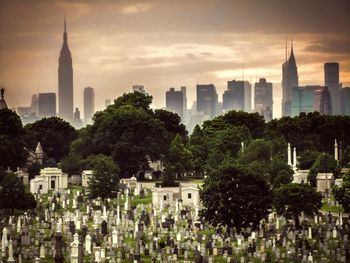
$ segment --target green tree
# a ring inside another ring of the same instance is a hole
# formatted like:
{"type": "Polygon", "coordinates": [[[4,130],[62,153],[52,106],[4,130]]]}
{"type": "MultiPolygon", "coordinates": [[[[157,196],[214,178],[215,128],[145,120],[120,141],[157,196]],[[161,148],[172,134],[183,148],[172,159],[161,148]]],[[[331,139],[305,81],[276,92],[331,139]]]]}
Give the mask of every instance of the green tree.
{"type": "Polygon", "coordinates": [[[10,173],[11,174],[6,174],[2,176],[2,179],[0,183],[0,209],[4,209],[10,211],[10,215],[13,215],[15,209],[22,210],[34,209],[36,206],[36,202],[34,197],[30,192],[26,192],[23,184],[14,174],[10,173]]]}
{"type": "Polygon", "coordinates": [[[60,168],[61,168],[64,173],[68,173],[69,175],[73,175],[80,174],[82,171],[83,160],[82,157],[76,154],[71,152],[69,155],[62,160],[60,168]]]}
{"type": "Polygon", "coordinates": [[[25,162],[27,158],[27,153],[25,149],[24,130],[20,119],[18,115],[14,111],[7,109],[2,109],[0,112],[0,166],[7,170],[7,166],[14,170],[18,167],[21,167],[25,162]]]}
{"type": "Polygon", "coordinates": [[[44,168],[43,167],[43,166],[36,162],[37,163],[34,163],[30,166],[28,168],[29,179],[33,179],[35,176],[40,174],[40,169],[44,168]]]}
{"type": "Polygon", "coordinates": [[[208,148],[208,154],[207,163],[208,169],[215,169],[223,162],[229,162],[233,160],[238,154],[241,150],[241,142],[249,140],[250,136],[248,129],[244,126],[238,126],[236,127],[227,127],[223,129],[218,130],[214,133],[208,136],[206,136],[207,140],[208,148]]]}
{"type": "Polygon", "coordinates": [[[306,151],[300,153],[300,155],[298,158],[298,168],[302,170],[306,170],[311,168],[314,163],[321,153],[317,151],[310,150],[306,150],[306,151]]]}
{"type": "Polygon", "coordinates": [[[277,214],[285,216],[287,218],[294,218],[296,228],[300,229],[299,216],[302,213],[309,217],[311,217],[317,214],[322,205],[322,195],[315,190],[312,186],[304,184],[298,184],[293,183],[289,184],[282,185],[278,188],[274,190],[274,206],[276,210],[277,214]]]}
{"type": "Polygon", "coordinates": [[[174,167],[170,167],[172,166],[168,167],[165,167],[162,176],[162,187],[173,187],[177,186],[176,181],[175,183],[176,177],[176,172],[174,171],[174,167]]]}
{"type": "Polygon", "coordinates": [[[265,129],[265,122],[263,117],[258,113],[249,113],[241,111],[237,111],[231,110],[233,111],[230,111],[224,115],[218,117],[218,118],[222,118],[225,123],[232,126],[244,126],[248,129],[250,134],[252,138],[257,139],[255,138],[260,138],[264,135],[265,129]]]}
{"type": "Polygon", "coordinates": [[[339,168],[337,162],[331,154],[325,153],[321,153],[317,158],[313,165],[312,166],[309,172],[308,179],[311,185],[315,187],[316,187],[316,178],[318,173],[334,173],[336,177],[339,172],[339,168]]]}
{"type": "Polygon", "coordinates": [[[113,198],[117,196],[119,180],[119,173],[120,171],[118,166],[114,163],[113,158],[102,155],[98,155],[93,158],[91,163],[93,168],[93,174],[88,183],[88,188],[89,192],[88,195],[90,199],[95,199],[100,197],[103,201],[108,198],[113,198]]]}
{"type": "Polygon", "coordinates": [[[77,131],[67,122],[57,117],[50,117],[48,118],[44,118],[33,123],[25,125],[27,146],[34,151],[39,140],[44,151],[47,156],[53,158],[57,162],[61,161],[62,158],[68,155],[71,142],[77,138],[77,131]]]}
{"type": "Polygon", "coordinates": [[[284,157],[280,151],[276,149],[276,142],[272,142],[264,139],[257,139],[249,142],[249,143],[239,157],[238,162],[242,164],[249,169],[254,173],[264,176],[273,187],[277,187],[281,185],[281,184],[290,183],[292,180],[293,171],[286,161],[284,157]]]}
{"type": "Polygon", "coordinates": [[[192,156],[190,151],[184,143],[183,140],[179,134],[172,140],[170,147],[169,152],[165,158],[165,160],[164,164],[166,169],[166,173],[168,174],[170,173],[174,173],[176,178],[180,178],[181,176],[187,172],[191,171],[192,167],[192,156]]]}
{"type": "Polygon", "coordinates": [[[341,204],[344,209],[345,212],[350,212],[350,173],[348,173],[343,176],[343,181],[342,186],[339,186],[335,185],[332,190],[333,195],[336,201],[337,201],[341,204]]]}
{"type": "Polygon", "coordinates": [[[341,156],[341,166],[350,168],[350,144],[343,152],[341,156]]]}
{"type": "Polygon", "coordinates": [[[159,119],[164,125],[165,129],[172,135],[171,139],[173,139],[178,133],[182,138],[183,139],[187,139],[187,135],[188,133],[184,124],[181,123],[181,119],[179,115],[175,113],[166,110],[160,109],[156,109],[154,114],[155,118],[159,119]]]}
{"type": "Polygon", "coordinates": [[[344,149],[350,145],[350,126],[350,116],[337,116],[323,115],[316,112],[306,114],[302,113],[298,116],[292,117],[285,117],[278,119],[274,119],[267,124],[267,129],[266,136],[273,138],[279,136],[284,136],[285,141],[289,142],[298,149],[299,153],[308,150],[333,153],[334,141],[336,138],[339,144],[341,142],[344,149]]]}
{"type": "Polygon", "coordinates": [[[121,170],[121,175],[124,177],[135,175],[148,165],[147,155],[152,160],[159,160],[162,154],[164,139],[168,135],[161,121],[157,119],[152,115],[148,113],[142,108],[136,108],[131,105],[116,107],[110,105],[104,112],[97,115],[95,113],[95,120],[92,129],[93,154],[103,154],[112,157],[118,164],[121,170]]]}
{"type": "Polygon", "coordinates": [[[145,110],[145,111],[149,113],[153,113],[152,109],[150,107],[153,97],[147,94],[146,94],[136,91],[129,93],[125,93],[120,97],[119,97],[114,101],[114,105],[111,105],[111,107],[120,107],[128,105],[132,105],[136,108],[141,108],[145,110]]]}
{"type": "Polygon", "coordinates": [[[192,161],[194,174],[199,177],[203,177],[204,175],[205,168],[206,162],[208,155],[208,151],[207,146],[206,139],[202,130],[199,125],[196,125],[190,137],[189,144],[190,149],[192,154],[192,161]]]}
{"type": "Polygon", "coordinates": [[[268,171],[268,179],[273,188],[276,188],[283,184],[287,184],[292,182],[294,172],[293,170],[280,155],[276,155],[278,156],[273,157],[270,163],[268,171]]]}
{"type": "Polygon", "coordinates": [[[269,211],[272,206],[272,195],[269,187],[264,178],[255,174],[241,166],[229,165],[227,166],[221,166],[216,170],[211,172],[206,178],[200,191],[200,195],[204,208],[201,212],[203,218],[212,224],[217,225],[219,224],[228,226],[230,228],[234,227],[239,231],[243,228],[252,225],[256,227],[261,219],[268,215],[269,211]]]}

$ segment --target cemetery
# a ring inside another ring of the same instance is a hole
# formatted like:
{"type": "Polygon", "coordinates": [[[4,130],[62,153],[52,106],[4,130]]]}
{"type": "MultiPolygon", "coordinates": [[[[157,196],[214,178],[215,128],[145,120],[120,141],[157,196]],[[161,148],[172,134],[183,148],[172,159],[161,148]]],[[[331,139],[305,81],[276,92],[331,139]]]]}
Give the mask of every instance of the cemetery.
{"type": "MultiPolygon", "coordinates": [[[[8,221],[1,220],[2,237],[1,242],[1,262],[242,262],[349,262],[349,247],[350,221],[342,214],[321,213],[313,218],[301,217],[302,229],[296,230],[292,222],[273,213],[261,221],[258,229],[245,228],[239,232],[209,225],[199,218],[200,202],[187,203],[180,198],[166,200],[158,205],[152,205],[152,189],[137,188],[128,188],[126,184],[124,190],[119,193],[117,198],[104,200],[88,200],[85,195],[86,189],[79,186],[70,186],[65,189],[49,189],[47,193],[36,194],[38,205],[36,215],[28,213],[18,216],[11,216],[8,221]]],[[[189,194],[185,187],[185,195],[189,194]]]]}
{"type": "Polygon", "coordinates": [[[105,110],[96,115],[94,123],[78,132],[66,122],[56,117],[46,118],[24,128],[15,113],[8,109],[0,111],[0,120],[12,128],[0,130],[3,146],[7,153],[0,158],[0,262],[34,263],[131,262],[232,263],[289,262],[308,263],[350,263],[350,221],[349,217],[350,161],[349,118],[325,116],[314,113],[289,119],[274,120],[268,123],[258,114],[233,111],[197,126],[189,137],[179,117],[169,112],[149,108],[152,98],[138,93],[129,93],[119,98],[105,110]],[[324,122],[331,128],[325,129],[324,122]]]}

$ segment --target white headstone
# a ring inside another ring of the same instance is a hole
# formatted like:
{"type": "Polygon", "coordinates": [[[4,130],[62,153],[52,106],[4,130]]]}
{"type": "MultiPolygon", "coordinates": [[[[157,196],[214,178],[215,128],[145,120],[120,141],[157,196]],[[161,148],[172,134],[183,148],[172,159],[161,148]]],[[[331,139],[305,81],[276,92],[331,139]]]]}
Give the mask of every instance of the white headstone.
{"type": "Polygon", "coordinates": [[[13,256],[13,248],[12,239],[10,239],[8,243],[8,256],[9,254],[7,262],[15,262],[15,260],[13,256]]]}

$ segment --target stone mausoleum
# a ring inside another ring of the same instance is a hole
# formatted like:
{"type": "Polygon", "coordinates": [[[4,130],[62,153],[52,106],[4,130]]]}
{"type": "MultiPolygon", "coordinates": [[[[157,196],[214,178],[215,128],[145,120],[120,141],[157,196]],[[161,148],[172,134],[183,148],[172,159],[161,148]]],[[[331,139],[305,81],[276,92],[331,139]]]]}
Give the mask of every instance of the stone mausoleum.
{"type": "Polygon", "coordinates": [[[62,170],[57,168],[53,168],[49,167],[50,168],[45,168],[40,170],[40,175],[38,175],[30,181],[30,191],[34,194],[40,192],[41,194],[45,194],[46,193],[50,190],[54,190],[67,189],[68,185],[68,174],[62,172],[62,170]]]}

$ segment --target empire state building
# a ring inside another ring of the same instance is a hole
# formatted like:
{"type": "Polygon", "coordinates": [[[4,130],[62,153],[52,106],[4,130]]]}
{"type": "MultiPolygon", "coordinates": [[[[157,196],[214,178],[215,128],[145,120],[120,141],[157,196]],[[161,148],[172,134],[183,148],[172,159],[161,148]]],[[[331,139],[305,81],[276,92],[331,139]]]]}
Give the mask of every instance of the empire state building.
{"type": "Polygon", "coordinates": [[[58,89],[59,111],[59,116],[67,121],[72,121],[73,117],[73,76],[72,59],[67,40],[66,24],[66,20],[65,18],[64,23],[63,44],[60,53],[59,59],[58,78],[58,89]]]}
{"type": "Polygon", "coordinates": [[[299,83],[298,78],[298,74],[295,57],[294,58],[293,46],[293,42],[291,45],[291,51],[289,59],[287,61],[287,44],[286,47],[286,60],[284,64],[283,62],[282,69],[282,86],[283,90],[282,111],[282,116],[292,116],[292,93],[293,87],[297,87],[299,83]]]}

